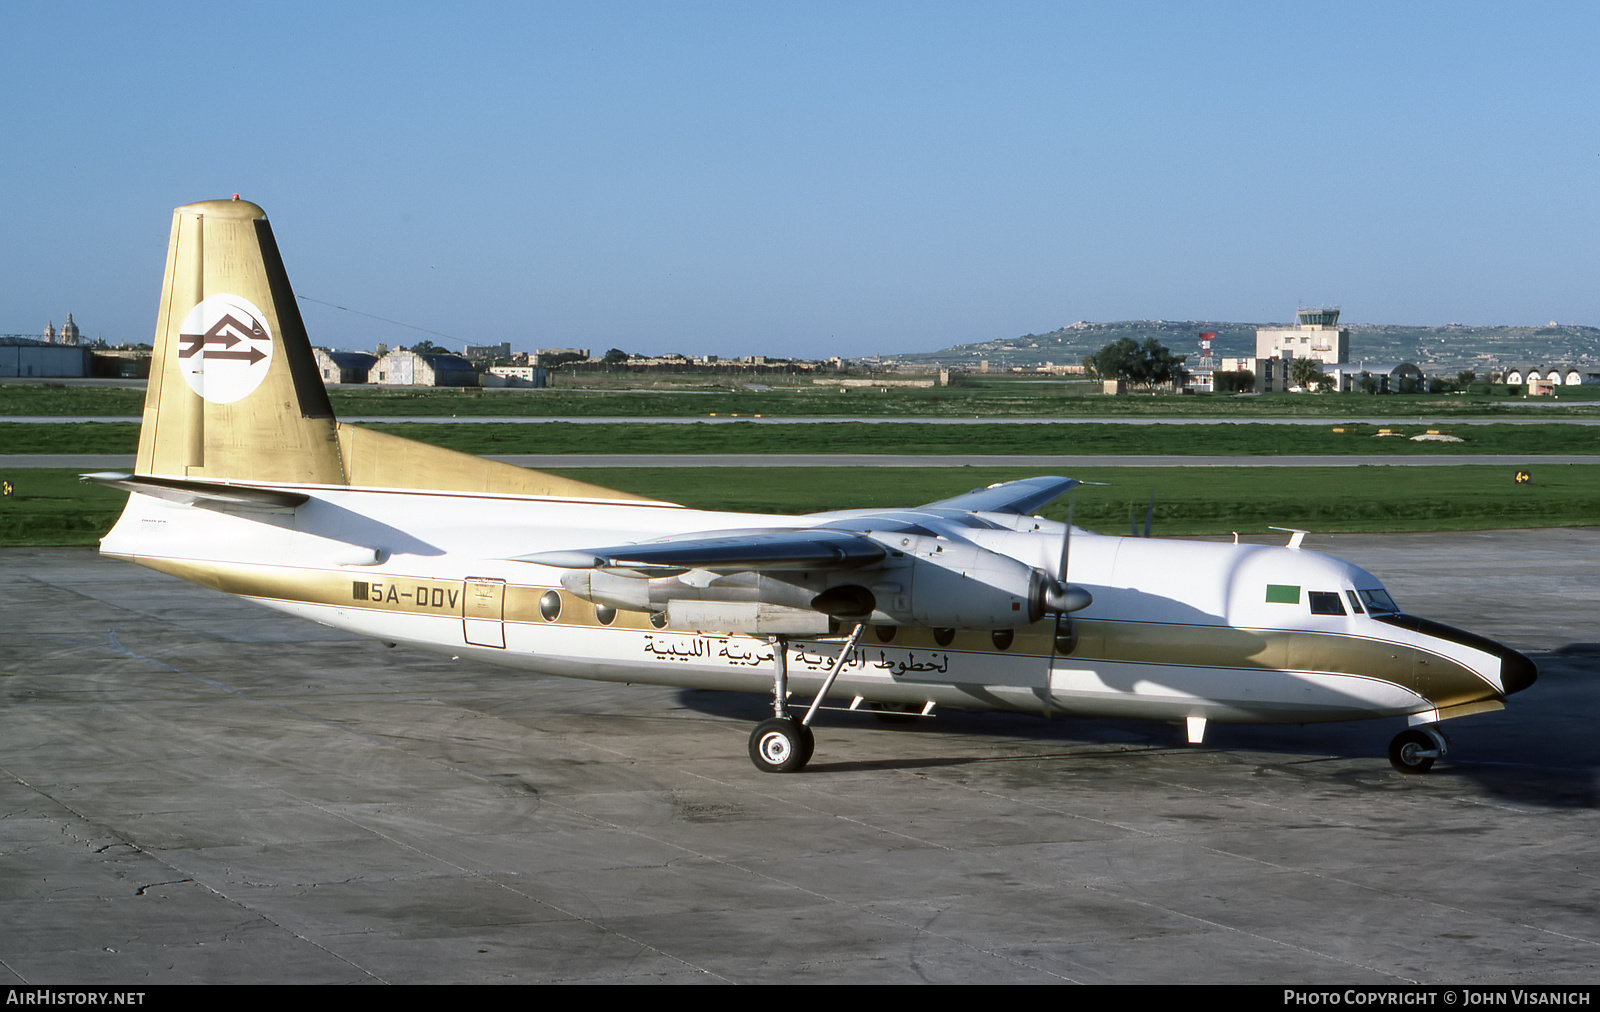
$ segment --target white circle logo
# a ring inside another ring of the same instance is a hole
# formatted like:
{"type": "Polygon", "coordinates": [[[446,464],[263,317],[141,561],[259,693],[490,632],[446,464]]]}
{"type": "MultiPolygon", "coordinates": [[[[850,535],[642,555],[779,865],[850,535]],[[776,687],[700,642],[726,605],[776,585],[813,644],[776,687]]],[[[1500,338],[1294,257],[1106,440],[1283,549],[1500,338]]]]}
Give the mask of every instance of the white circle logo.
{"type": "Polygon", "coordinates": [[[178,357],[181,371],[188,385],[205,400],[216,403],[233,403],[252,393],[266,376],[272,360],[273,341],[262,312],[247,300],[235,295],[224,294],[206,298],[189,312],[180,328],[178,357]]]}

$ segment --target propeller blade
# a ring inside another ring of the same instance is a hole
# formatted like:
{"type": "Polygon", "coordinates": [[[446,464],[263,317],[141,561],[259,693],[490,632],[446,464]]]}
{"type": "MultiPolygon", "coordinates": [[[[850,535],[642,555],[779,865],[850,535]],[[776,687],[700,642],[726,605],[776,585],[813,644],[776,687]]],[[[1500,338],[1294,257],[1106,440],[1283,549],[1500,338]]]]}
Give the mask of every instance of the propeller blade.
{"type": "Polygon", "coordinates": [[[1062,539],[1062,550],[1058,569],[1046,589],[1045,604],[1047,609],[1056,612],[1059,616],[1088,607],[1092,602],[1092,597],[1087,590],[1068,584],[1071,536],[1075,503],[1075,494],[1069,500],[1067,520],[1062,539]]]}
{"type": "Polygon", "coordinates": [[[1065,584],[1067,579],[1071,537],[1075,503],[1075,491],[1069,494],[1069,501],[1066,522],[1066,526],[1063,536],[1060,563],[1056,575],[1057,580],[1065,584]]]}
{"type": "Polygon", "coordinates": [[[1154,492],[1152,488],[1143,531],[1143,537],[1150,538],[1151,524],[1153,516],[1154,500],[1154,492]]]}

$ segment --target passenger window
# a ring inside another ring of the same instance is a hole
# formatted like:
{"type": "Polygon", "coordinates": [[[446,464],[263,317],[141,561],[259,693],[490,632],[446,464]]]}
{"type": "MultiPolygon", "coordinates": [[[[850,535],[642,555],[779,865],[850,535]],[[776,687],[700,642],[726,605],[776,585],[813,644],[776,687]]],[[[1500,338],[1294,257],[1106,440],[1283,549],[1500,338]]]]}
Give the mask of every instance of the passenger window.
{"type": "Polygon", "coordinates": [[[1308,593],[1311,613],[1315,615],[1337,615],[1342,616],[1346,614],[1340,596],[1337,592],[1320,592],[1312,591],[1308,593]]]}

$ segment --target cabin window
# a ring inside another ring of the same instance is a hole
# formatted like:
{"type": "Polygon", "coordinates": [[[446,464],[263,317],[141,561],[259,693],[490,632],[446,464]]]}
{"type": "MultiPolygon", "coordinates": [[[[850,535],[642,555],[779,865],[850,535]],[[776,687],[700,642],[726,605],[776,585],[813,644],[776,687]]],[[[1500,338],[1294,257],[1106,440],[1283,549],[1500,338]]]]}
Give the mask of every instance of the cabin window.
{"type": "Polygon", "coordinates": [[[1267,603],[1278,603],[1299,605],[1301,587],[1285,585],[1270,585],[1266,586],[1266,595],[1265,599],[1267,603]]]}
{"type": "Polygon", "coordinates": [[[1361,601],[1366,607],[1367,611],[1373,614],[1390,614],[1399,612],[1398,608],[1388,593],[1384,589],[1358,590],[1361,601]]]}
{"type": "Polygon", "coordinates": [[[940,646],[949,646],[953,641],[956,631],[952,628],[935,628],[933,631],[934,641],[940,646]]]}
{"type": "Polygon", "coordinates": [[[1337,592],[1322,592],[1310,591],[1308,595],[1311,613],[1315,615],[1335,615],[1342,616],[1346,614],[1340,596],[1337,592]]]}
{"type": "Polygon", "coordinates": [[[992,631],[991,636],[992,641],[996,649],[1003,651],[1008,649],[1014,643],[1015,632],[1011,629],[997,629],[992,631]]]}
{"type": "Polygon", "coordinates": [[[554,591],[547,591],[540,598],[539,606],[540,614],[546,622],[555,622],[561,613],[561,601],[559,593],[554,591]]]}
{"type": "Polygon", "coordinates": [[[665,612],[655,612],[650,615],[650,622],[652,626],[658,629],[665,629],[667,622],[665,612]]]}
{"type": "Polygon", "coordinates": [[[875,635],[879,642],[885,643],[889,643],[893,641],[895,637],[897,627],[884,625],[875,627],[875,635]]]}
{"type": "Polygon", "coordinates": [[[614,607],[606,605],[595,605],[595,616],[600,625],[610,626],[615,620],[617,612],[614,607]]]}

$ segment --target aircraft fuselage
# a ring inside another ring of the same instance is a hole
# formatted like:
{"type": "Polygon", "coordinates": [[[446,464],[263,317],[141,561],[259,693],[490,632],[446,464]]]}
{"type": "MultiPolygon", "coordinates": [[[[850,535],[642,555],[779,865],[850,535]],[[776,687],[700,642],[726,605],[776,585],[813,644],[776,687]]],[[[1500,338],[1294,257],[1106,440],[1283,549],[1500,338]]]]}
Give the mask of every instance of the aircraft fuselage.
{"type": "MultiPolygon", "coordinates": [[[[841,669],[830,696],[899,704],[1002,708],[1054,714],[1255,723],[1314,722],[1408,715],[1417,724],[1498,700],[1531,679],[1531,664],[1512,651],[1445,627],[1411,628],[1369,603],[1388,600],[1378,579],[1358,567],[1319,553],[1283,547],[1098,536],[1080,531],[1073,537],[1069,581],[1091,592],[1094,603],[1070,616],[1071,636],[1058,639],[1054,617],[987,628],[947,628],[872,622],[841,669]]],[[[561,570],[514,560],[514,556],[706,530],[804,528],[818,518],[711,513],[658,504],[590,502],[301,486],[310,499],[294,509],[193,507],[136,494],[102,551],[326,624],[395,643],[554,675],[712,689],[771,691],[774,638],[663,626],[661,613],[608,608],[564,589],[561,570]]],[[[1034,520],[1035,530],[960,527],[941,531],[932,517],[928,527],[944,544],[970,543],[1030,567],[1044,567],[1059,549],[1061,525],[1034,520]]],[[[836,637],[786,637],[789,689],[800,696],[814,694],[842,647],[836,637]]]]}

